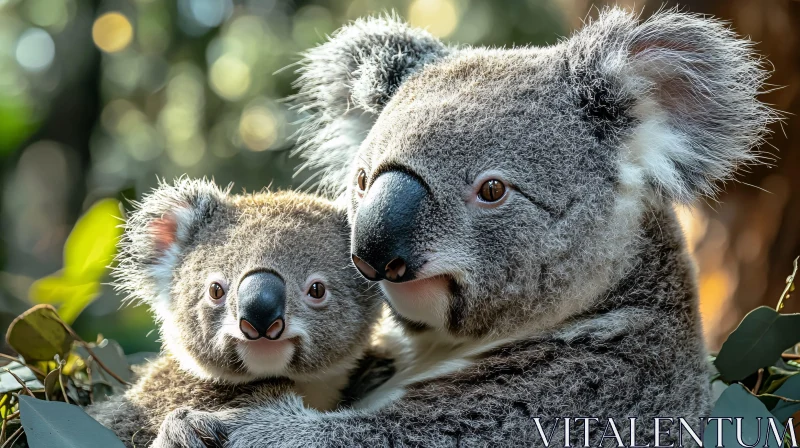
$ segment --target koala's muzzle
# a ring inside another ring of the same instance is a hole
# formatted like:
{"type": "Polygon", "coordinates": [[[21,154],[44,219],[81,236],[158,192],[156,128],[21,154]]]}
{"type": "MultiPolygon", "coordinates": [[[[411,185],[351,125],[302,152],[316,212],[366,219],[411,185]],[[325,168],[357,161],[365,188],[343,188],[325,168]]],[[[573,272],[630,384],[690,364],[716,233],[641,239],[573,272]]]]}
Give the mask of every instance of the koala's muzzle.
{"type": "Polygon", "coordinates": [[[427,200],[428,192],[421,180],[414,175],[398,171],[387,171],[377,177],[360,204],[354,220],[354,233],[352,253],[353,262],[364,277],[371,281],[385,279],[392,282],[400,282],[412,280],[422,263],[413,248],[412,236],[416,233],[419,212],[427,200]]]}
{"type": "Polygon", "coordinates": [[[247,275],[240,283],[238,289],[238,314],[240,322],[239,326],[242,333],[248,340],[254,340],[264,337],[270,340],[279,339],[285,328],[285,316],[286,294],[284,281],[274,273],[258,271],[247,275]]]}

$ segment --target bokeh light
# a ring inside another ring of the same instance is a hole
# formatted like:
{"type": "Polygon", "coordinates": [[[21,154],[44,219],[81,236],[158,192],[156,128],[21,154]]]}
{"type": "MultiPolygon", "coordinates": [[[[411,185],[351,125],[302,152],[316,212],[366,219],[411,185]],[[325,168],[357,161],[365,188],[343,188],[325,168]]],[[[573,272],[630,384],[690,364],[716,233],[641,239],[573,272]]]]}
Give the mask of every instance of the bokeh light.
{"type": "Polygon", "coordinates": [[[33,24],[50,29],[54,31],[59,31],[63,30],[71,16],[74,14],[76,6],[72,0],[26,0],[24,3],[28,17],[33,24]]]}
{"type": "Polygon", "coordinates": [[[233,8],[230,0],[188,0],[189,8],[194,19],[201,25],[209,28],[218,26],[229,15],[233,8]]]}
{"type": "Polygon", "coordinates": [[[16,46],[16,59],[19,64],[28,71],[35,72],[41,71],[47,69],[53,62],[55,55],[55,45],[53,40],[49,34],[44,30],[39,28],[30,28],[20,36],[16,46]]]}
{"type": "Polygon", "coordinates": [[[409,7],[408,14],[408,20],[412,25],[425,28],[433,35],[439,37],[447,37],[455,30],[459,19],[456,5],[450,0],[414,0],[409,7]]]}
{"type": "Polygon", "coordinates": [[[223,98],[230,100],[236,100],[240,98],[247,92],[251,82],[251,71],[249,66],[238,57],[230,54],[225,54],[212,63],[209,72],[209,79],[210,85],[215,92],[223,98]]]}
{"type": "Polygon", "coordinates": [[[92,37],[95,45],[103,51],[109,53],[119,52],[127,47],[131,42],[133,38],[133,27],[127,17],[118,12],[111,12],[102,15],[96,19],[92,28],[92,37]]]}
{"type": "Polygon", "coordinates": [[[331,33],[335,28],[330,11],[326,8],[315,5],[309,5],[298,10],[295,16],[292,34],[293,39],[303,48],[312,46],[322,40],[326,35],[331,33]]]}
{"type": "Polygon", "coordinates": [[[253,151],[262,151],[268,149],[275,143],[277,135],[277,127],[275,117],[268,107],[261,105],[255,105],[246,108],[242,114],[239,125],[239,131],[242,141],[247,148],[253,151]]]}

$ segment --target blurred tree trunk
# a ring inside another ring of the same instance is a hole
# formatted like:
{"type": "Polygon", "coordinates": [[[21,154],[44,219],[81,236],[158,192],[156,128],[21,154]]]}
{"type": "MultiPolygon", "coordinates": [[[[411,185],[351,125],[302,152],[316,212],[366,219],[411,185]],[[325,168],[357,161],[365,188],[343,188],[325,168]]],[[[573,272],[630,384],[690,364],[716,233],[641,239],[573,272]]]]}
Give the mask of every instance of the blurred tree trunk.
{"type": "MultiPolygon", "coordinates": [[[[786,122],[772,126],[774,134],[768,145],[761,149],[776,157],[771,166],[760,166],[738,176],[739,182],[729,184],[718,202],[701,203],[692,211],[689,235],[699,267],[701,304],[709,347],[715,351],[747,312],[760,305],[775,306],[792,268],[792,260],[800,254],[800,27],[800,2],[793,0],[683,0],[679,2],[667,2],[665,7],[678,6],[687,11],[711,15],[730,22],[737,32],[754,40],[759,53],[767,58],[774,68],[774,73],[769,81],[775,89],[763,96],[763,100],[786,113],[786,122]]],[[[787,301],[784,312],[800,312],[800,297],[787,301]]],[[[649,1],[645,8],[645,17],[661,7],[663,2],[649,1]]]]}

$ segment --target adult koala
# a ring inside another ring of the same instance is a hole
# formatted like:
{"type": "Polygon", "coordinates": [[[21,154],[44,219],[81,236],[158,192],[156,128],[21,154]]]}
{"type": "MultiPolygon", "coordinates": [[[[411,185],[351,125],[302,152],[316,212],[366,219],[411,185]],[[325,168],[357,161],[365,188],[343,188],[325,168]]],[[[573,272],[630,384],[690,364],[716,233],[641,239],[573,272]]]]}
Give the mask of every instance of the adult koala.
{"type": "MultiPolygon", "coordinates": [[[[316,112],[303,150],[311,165],[324,169],[323,186],[334,192],[346,190],[353,232],[353,261],[366,278],[380,280],[391,307],[420,346],[417,362],[388,386],[369,408],[326,413],[304,409],[297,399],[215,415],[228,425],[229,446],[534,446],[546,435],[555,446],[565,446],[563,422],[551,430],[554,417],[598,417],[585,423],[590,444],[618,432],[626,446],[630,441],[628,417],[639,417],[636,444],[653,443],[653,417],[685,417],[699,431],[699,417],[709,413],[709,388],[694,274],[671,204],[715,193],[715,182],[729,178],[742,165],[758,161],[757,147],[777,115],[756,98],[768,74],[747,40],[740,39],[721,22],[687,13],[665,10],[642,22],[628,11],[608,9],[572,37],[553,46],[504,49],[447,47],[425,32],[390,18],[361,20],[342,29],[330,41],[309,52],[302,69],[299,99],[316,112]],[[609,431],[608,417],[616,418],[616,427],[609,431]]],[[[570,443],[583,444],[583,428],[576,424],[570,443]]],[[[670,435],[661,436],[662,445],[677,440],[677,424],[670,435]]]]}

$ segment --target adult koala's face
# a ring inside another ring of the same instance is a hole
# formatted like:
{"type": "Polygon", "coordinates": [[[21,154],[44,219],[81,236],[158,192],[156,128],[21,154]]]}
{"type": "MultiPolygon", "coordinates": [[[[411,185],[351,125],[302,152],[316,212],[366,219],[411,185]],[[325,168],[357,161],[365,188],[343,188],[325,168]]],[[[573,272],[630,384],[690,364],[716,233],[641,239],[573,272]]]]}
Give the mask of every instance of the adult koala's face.
{"type": "Polygon", "coordinates": [[[713,181],[726,178],[739,165],[756,159],[750,149],[760,141],[773,114],[755,98],[765,75],[749,46],[718,22],[687,14],[664,12],[643,23],[621,9],[610,9],[567,41],[551,47],[501,50],[448,48],[424,32],[410,28],[392,18],[361,21],[341,30],[331,41],[309,52],[300,80],[300,99],[317,112],[306,135],[305,152],[309,166],[323,167],[323,186],[344,188],[350,204],[353,261],[363,276],[380,282],[394,311],[410,323],[446,331],[456,336],[481,337],[514,329],[552,326],[589,305],[619,277],[636,246],[648,204],[690,200],[702,193],[714,193],[713,181]]]}
{"type": "Polygon", "coordinates": [[[393,308],[406,319],[459,334],[482,335],[496,326],[495,320],[502,316],[506,326],[518,326],[515,316],[531,319],[531,313],[546,313],[580,269],[589,269],[607,228],[598,228],[599,221],[612,220],[616,172],[613,152],[597,141],[577,107],[564,107],[563,82],[550,52],[534,49],[510,51],[476,51],[447,59],[424,70],[403,85],[381,113],[358,153],[348,189],[353,227],[353,253],[356,265],[367,278],[381,282],[393,308]]]}

